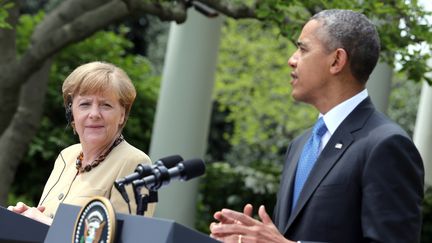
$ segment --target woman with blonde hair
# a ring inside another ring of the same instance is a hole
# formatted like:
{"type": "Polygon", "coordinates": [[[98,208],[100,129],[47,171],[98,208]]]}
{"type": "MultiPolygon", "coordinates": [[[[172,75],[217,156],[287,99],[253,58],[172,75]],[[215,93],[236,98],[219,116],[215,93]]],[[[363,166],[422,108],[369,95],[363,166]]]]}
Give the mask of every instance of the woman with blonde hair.
{"type": "MultiPolygon", "coordinates": [[[[121,69],[112,64],[101,62],[91,62],[78,67],[65,79],[62,90],[68,123],[72,126],[74,133],[78,135],[80,143],[68,147],[61,151],[43,191],[38,207],[30,207],[20,202],[15,206],[9,206],[8,209],[50,225],[60,203],[65,203],[79,206],[83,206],[92,196],[103,196],[110,200],[116,212],[126,213],[135,212],[135,204],[128,205],[114,186],[114,181],[133,172],[139,163],[150,164],[151,160],[146,154],[125,141],[122,132],[128,118],[131,108],[136,96],[136,91],[128,75],[121,69]]],[[[145,216],[151,216],[154,211],[154,204],[150,204],[145,216]]],[[[131,187],[126,188],[128,195],[133,195],[131,187]]]]}

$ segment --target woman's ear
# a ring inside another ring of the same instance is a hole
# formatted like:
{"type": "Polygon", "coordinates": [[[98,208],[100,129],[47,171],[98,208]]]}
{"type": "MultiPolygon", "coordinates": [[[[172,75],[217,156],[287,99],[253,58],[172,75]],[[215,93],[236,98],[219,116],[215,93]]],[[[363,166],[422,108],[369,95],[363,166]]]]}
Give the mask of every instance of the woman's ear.
{"type": "Polygon", "coordinates": [[[333,53],[333,62],[330,68],[330,72],[333,74],[336,74],[341,72],[348,64],[348,53],[342,48],[337,48],[333,53]]]}
{"type": "Polygon", "coordinates": [[[69,102],[65,108],[65,114],[68,125],[69,125],[74,121],[73,117],[72,108],[72,102],[69,102]]]}
{"type": "Polygon", "coordinates": [[[119,126],[123,126],[125,124],[126,118],[126,113],[125,115],[126,111],[124,107],[122,110],[122,112],[119,122],[119,126]]]}

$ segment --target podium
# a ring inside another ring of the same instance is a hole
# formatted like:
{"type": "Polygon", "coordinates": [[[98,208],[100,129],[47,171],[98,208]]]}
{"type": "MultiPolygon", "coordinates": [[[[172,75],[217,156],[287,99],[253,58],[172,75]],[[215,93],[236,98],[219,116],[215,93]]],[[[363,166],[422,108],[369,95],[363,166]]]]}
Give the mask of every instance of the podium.
{"type": "Polygon", "coordinates": [[[49,226],[26,217],[10,211],[5,208],[0,206],[0,243],[34,243],[43,242],[47,233],[49,229],[49,226]]]}
{"type": "MultiPolygon", "coordinates": [[[[114,242],[119,243],[182,243],[186,242],[191,243],[215,243],[219,242],[202,233],[179,224],[171,220],[162,219],[116,213],[116,219],[117,223],[116,234],[114,242]]],[[[54,219],[53,223],[49,229],[44,242],[47,243],[70,242],[71,243],[76,220],[81,208],[76,206],[61,203],[54,219]]]]}
{"type": "MultiPolygon", "coordinates": [[[[81,207],[65,204],[61,204],[54,219],[53,224],[49,226],[8,210],[0,206],[0,243],[39,243],[43,242],[48,243],[72,242],[73,234],[77,217],[80,211],[81,207]]],[[[191,243],[215,243],[219,242],[202,233],[177,223],[171,220],[156,218],[149,218],[141,216],[129,215],[118,213],[116,215],[116,234],[114,242],[119,243],[182,243],[186,242],[191,243]]]]}

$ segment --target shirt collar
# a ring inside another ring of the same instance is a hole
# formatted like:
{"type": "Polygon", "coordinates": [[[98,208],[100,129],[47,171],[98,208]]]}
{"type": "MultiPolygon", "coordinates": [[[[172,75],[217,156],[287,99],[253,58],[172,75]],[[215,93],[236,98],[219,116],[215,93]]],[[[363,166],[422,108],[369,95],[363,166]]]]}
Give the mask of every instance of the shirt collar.
{"type": "Polygon", "coordinates": [[[323,118],[327,127],[329,133],[332,135],[345,118],[365,99],[368,97],[368,93],[366,89],[365,89],[360,92],[354,96],[348,99],[334,107],[324,115],[320,114],[319,117],[323,116],[323,118]]]}

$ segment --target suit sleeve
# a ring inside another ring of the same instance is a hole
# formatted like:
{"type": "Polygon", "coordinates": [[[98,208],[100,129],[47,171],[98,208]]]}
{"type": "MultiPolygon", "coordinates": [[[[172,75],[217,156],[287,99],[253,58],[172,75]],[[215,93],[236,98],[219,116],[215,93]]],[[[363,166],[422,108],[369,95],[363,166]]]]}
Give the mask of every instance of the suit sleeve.
{"type": "Polygon", "coordinates": [[[421,205],[423,197],[424,173],[422,160],[416,148],[410,139],[401,135],[392,135],[377,143],[371,150],[366,162],[362,176],[362,216],[361,214],[363,233],[365,242],[419,242],[421,227],[421,205]]]}

